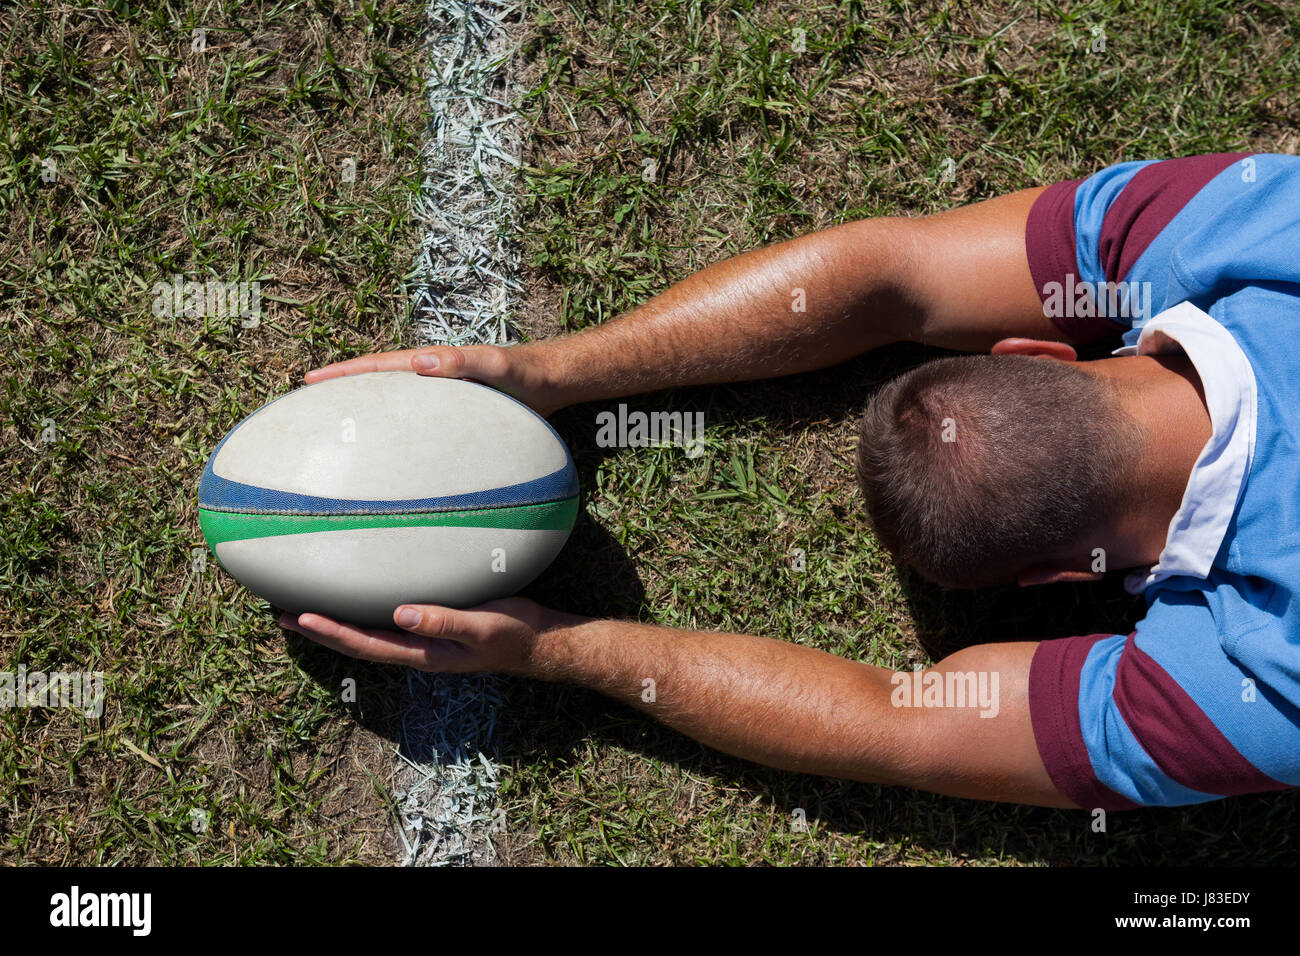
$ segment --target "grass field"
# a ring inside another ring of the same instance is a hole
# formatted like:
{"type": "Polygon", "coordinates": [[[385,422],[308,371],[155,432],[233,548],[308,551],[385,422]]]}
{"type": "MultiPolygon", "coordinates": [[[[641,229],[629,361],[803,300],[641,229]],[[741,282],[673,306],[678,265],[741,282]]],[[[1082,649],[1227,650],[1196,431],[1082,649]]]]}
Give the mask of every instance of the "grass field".
{"type": "Polygon", "coordinates": [[[12,710],[0,714],[0,841],[7,859],[37,862],[228,863],[386,861],[388,747],[361,727],[384,724],[394,676],[288,642],[270,615],[211,563],[201,575],[192,570],[192,549],[202,545],[195,509],[196,480],[210,448],[241,416],[296,384],[307,367],[330,357],[400,345],[406,324],[405,274],[415,245],[408,216],[422,131],[419,49],[422,11],[415,7],[242,6],[54,5],[32,3],[2,12],[4,102],[0,186],[3,232],[4,494],[0,523],[4,661],[32,669],[104,670],[108,705],[97,722],[64,711],[12,710]],[[152,286],[173,277],[262,282],[262,320],[256,329],[222,318],[154,318],[152,286]],[[336,691],[345,674],[359,680],[358,713],[344,711],[336,691]],[[356,161],[356,183],[341,182],[344,159],[356,161]],[[39,176],[46,157],[57,162],[53,183],[39,176]],[[205,28],[203,53],[192,50],[197,27],[205,28]]]}
{"type": "MultiPolygon", "coordinates": [[[[108,705],[98,720],[65,711],[0,710],[0,860],[31,863],[383,863],[392,861],[393,671],[342,659],[280,631],[265,606],[211,565],[196,572],[195,486],[206,454],[235,421],[324,361],[410,343],[405,278],[418,238],[409,212],[423,133],[419,5],[416,4],[20,4],[0,11],[0,210],[2,501],[0,508],[0,668],[104,670],[108,705]],[[151,286],[174,276],[262,282],[261,324],[153,315],[151,286]],[[346,677],[358,680],[357,704],[339,702],[346,677]]],[[[1297,152],[1300,16],[1292,5],[1250,2],[948,3],[545,3],[528,7],[522,100],[529,144],[519,185],[526,334],[544,336],[604,321],[694,269],[748,248],[861,216],[925,213],[1131,159],[1234,149],[1297,152]]],[[[529,594],[557,607],[687,627],[754,631],[901,669],[980,640],[1127,630],[1141,608],[1114,583],[964,594],[939,592],[897,571],[867,533],[851,470],[855,422],[875,383],[927,354],[902,347],[811,376],[634,398],[634,407],[704,411],[709,445],[697,460],[676,449],[596,449],[593,407],[564,410],[553,419],[578,459],[586,509],[569,548],[529,594]]],[[[503,863],[851,863],[962,865],[1260,863],[1294,858],[1300,799],[1289,793],[1112,817],[1101,835],[1084,813],[997,806],[775,772],[718,755],[598,696],[575,689],[508,680],[495,757],[505,763],[503,863]]]]}

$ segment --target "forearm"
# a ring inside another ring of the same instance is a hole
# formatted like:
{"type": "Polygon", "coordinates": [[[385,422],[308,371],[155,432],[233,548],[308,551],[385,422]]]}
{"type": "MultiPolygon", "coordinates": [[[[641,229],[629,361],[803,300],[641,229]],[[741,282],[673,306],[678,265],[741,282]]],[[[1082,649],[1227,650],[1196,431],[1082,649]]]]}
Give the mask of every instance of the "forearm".
{"type": "Polygon", "coordinates": [[[1069,806],[1042,768],[1029,720],[1026,685],[1033,644],[990,645],[968,649],[935,666],[936,671],[994,670],[1001,678],[992,713],[971,708],[939,709],[893,706],[893,672],[790,643],[744,634],[682,631],[628,622],[566,618],[536,636],[521,673],[533,678],[579,684],[633,706],[694,739],[726,753],[777,768],[869,782],[903,785],[959,796],[1059,806],[1069,806]]]}
{"type": "Polygon", "coordinates": [[[579,684],[628,704],[695,739],[724,752],[783,769],[867,779],[873,763],[868,733],[855,742],[844,730],[854,716],[836,707],[846,700],[888,698],[888,672],[809,648],[748,634],[683,631],[622,621],[592,620],[540,633],[525,673],[532,678],[579,684]]]}
{"type": "Polygon", "coordinates": [[[557,406],[673,387],[774,377],[836,364],[863,352],[902,339],[916,311],[903,294],[901,278],[906,272],[906,220],[882,219],[851,223],[721,261],[683,280],[631,312],[602,325],[569,336],[528,345],[536,366],[546,370],[548,399],[557,406]]]}

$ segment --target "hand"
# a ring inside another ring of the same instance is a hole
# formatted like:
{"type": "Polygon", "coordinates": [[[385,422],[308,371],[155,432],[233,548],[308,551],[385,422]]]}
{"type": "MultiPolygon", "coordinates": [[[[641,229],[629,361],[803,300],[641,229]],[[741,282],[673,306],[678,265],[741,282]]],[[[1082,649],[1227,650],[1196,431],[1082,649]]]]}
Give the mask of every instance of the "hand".
{"type": "Polygon", "coordinates": [[[541,632],[579,619],[543,607],[528,599],[513,597],[462,610],[433,605],[403,605],[395,610],[394,617],[403,631],[361,628],[312,613],[282,614],[280,625],[349,656],[382,663],[398,664],[426,671],[466,673],[487,672],[527,674],[536,636],[541,632]],[[410,620],[402,616],[410,611],[410,620]]]}
{"type": "Polygon", "coordinates": [[[381,371],[412,371],[432,377],[462,378],[480,382],[505,392],[545,417],[561,406],[548,393],[544,375],[538,366],[539,351],[529,346],[472,345],[468,346],[435,346],[372,354],[328,365],[308,372],[304,377],[307,384],[353,374],[381,371]]]}

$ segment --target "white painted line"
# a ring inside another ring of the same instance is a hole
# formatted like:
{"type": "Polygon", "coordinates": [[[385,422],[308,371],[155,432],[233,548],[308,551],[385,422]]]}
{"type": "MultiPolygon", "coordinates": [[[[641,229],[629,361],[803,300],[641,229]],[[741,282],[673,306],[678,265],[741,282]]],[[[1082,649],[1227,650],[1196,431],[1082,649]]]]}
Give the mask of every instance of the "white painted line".
{"type": "MultiPolygon", "coordinates": [[[[509,322],[520,287],[515,278],[517,261],[508,241],[514,225],[513,178],[521,143],[518,120],[510,104],[519,5],[495,0],[431,0],[427,8],[429,137],[422,151],[423,181],[415,209],[423,240],[414,268],[413,304],[417,335],[422,344],[508,343],[512,338],[509,322]]],[[[496,715],[500,702],[499,680],[491,676],[432,675],[410,670],[406,685],[395,789],[399,809],[402,862],[406,865],[493,865],[496,859],[490,836],[504,824],[495,802],[500,767],[493,761],[496,715]]]]}

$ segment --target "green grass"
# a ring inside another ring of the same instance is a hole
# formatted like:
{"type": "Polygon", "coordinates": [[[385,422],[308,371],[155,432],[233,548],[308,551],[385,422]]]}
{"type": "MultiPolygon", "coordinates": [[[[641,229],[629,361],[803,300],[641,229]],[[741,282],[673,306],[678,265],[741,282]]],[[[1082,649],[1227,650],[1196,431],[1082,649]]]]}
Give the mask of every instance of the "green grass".
{"type": "MultiPolygon", "coordinates": [[[[194,497],[203,459],[232,423],[324,361],[410,343],[405,278],[417,237],[409,212],[422,130],[420,4],[46,4],[30,0],[0,12],[0,309],[0,430],[0,669],[103,669],[109,692],[102,719],[42,709],[0,711],[0,860],[36,863],[369,863],[390,861],[392,703],[401,674],[343,659],[282,633],[264,607],[217,569],[192,570],[192,549],[202,544],[194,497]],[[262,324],[152,316],[152,284],[173,276],[262,281],[262,324]],[[359,703],[341,704],[339,687],[355,677],[359,703]],[[207,29],[207,52],[190,53],[194,27],[207,29]],[[357,183],[339,181],[346,157],[357,160],[357,183]],[[57,182],[40,180],[44,157],[57,160],[57,182]],[[190,826],[196,809],[211,819],[201,834],[190,826]]],[[[520,324],[536,336],[605,320],[695,269],[732,253],[860,216],[926,213],[1127,159],[1225,149],[1296,150],[1297,15],[1289,5],[1246,2],[1039,4],[546,3],[532,6],[524,106],[531,129],[520,211],[528,297],[520,324]],[[1106,54],[1084,53],[1093,25],[1105,27],[1106,54]],[[791,50],[795,28],[806,30],[806,53],[791,50]]],[[[567,409],[554,419],[579,460],[585,507],[570,547],[530,594],[555,606],[690,627],[753,631],[900,668],[976,640],[1126,628],[1137,608],[1115,585],[943,595],[898,572],[867,534],[851,473],[855,418],[879,380],[925,354],[902,347],[822,373],[767,383],[638,397],[634,407],[704,411],[710,444],[699,460],[674,449],[596,449],[593,408],[567,409]]],[[[1112,817],[1108,834],[1093,834],[1087,814],[988,805],[765,770],[709,751],[633,712],[578,689],[508,681],[499,739],[507,833],[496,841],[505,862],[978,864],[1266,862],[1290,857],[1300,801],[1289,793],[1112,817]]]]}
{"type": "Polygon", "coordinates": [[[53,863],[231,863],[387,861],[389,753],[364,726],[385,726],[396,676],[287,641],[262,604],[234,585],[211,559],[201,574],[191,569],[192,549],[202,546],[194,490],[205,457],[229,426],[324,359],[400,344],[408,317],[403,281],[416,241],[408,212],[422,130],[418,44],[423,11],[407,5],[63,4],[28,2],[1,11],[0,202],[4,320],[0,338],[3,497],[0,501],[0,655],[4,668],[103,670],[108,704],[100,720],[55,710],[0,711],[0,859],[53,863]],[[175,273],[192,280],[261,281],[263,315],[256,329],[227,318],[154,317],[151,288],[175,273]],[[342,705],[338,688],[346,676],[357,678],[359,705],[342,705]],[[190,50],[194,27],[206,28],[206,51],[190,50]],[[341,163],[356,160],[356,183],[341,182],[341,163]],[[54,183],[39,176],[46,156],[58,163],[54,183]],[[209,814],[207,830],[194,832],[193,810],[209,814]]]}

